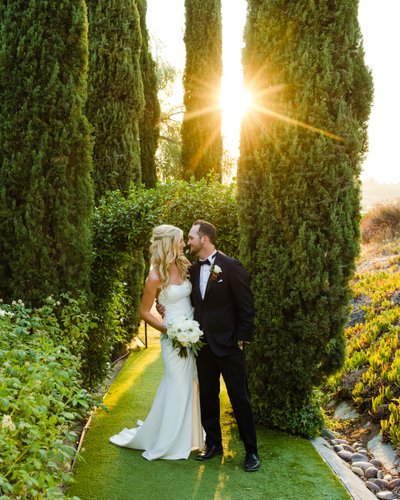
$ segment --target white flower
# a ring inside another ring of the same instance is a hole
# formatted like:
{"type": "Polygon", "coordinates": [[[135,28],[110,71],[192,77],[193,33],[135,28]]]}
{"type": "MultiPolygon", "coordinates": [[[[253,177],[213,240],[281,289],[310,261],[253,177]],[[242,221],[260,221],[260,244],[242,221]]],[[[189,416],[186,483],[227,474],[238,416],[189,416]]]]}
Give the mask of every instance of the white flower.
{"type": "Polygon", "coordinates": [[[214,265],[213,267],[213,271],[215,274],[219,274],[222,273],[222,269],[217,265],[214,265]]]}
{"type": "Polygon", "coordinates": [[[187,348],[192,350],[192,352],[196,355],[203,344],[200,338],[203,334],[199,327],[199,323],[197,321],[190,319],[185,316],[181,316],[174,319],[167,324],[167,331],[165,335],[171,342],[174,347],[179,349],[179,356],[183,357],[187,356],[187,348]]]}
{"type": "Polygon", "coordinates": [[[203,333],[199,330],[196,330],[192,329],[194,330],[189,330],[187,333],[189,342],[194,343],[198,341],[200,337],[200,333],[201,334],[203,333]]]}
{"type": "Polygon", "coordinates": [[[177,339],[182,345],[186,347],[187,346],[189,341],[188,337],[188,333],[184,331],[179,331],[177,334],[177,339]]]}
{"type": "Polygon", "coordinates": [[[5,311],[1,309],[0,310],[0,317],[5,316],[6,315],[6,311],[5,311]]]}
{"type": "Polygon", "coordinates": [[[11,416],[7,415],[3,415],[1,425],[3,429],[8,429],[12,431],[16,430],[15,429],[15,425],[12,420],[11,416]]]}
{"type": "Polygon", "coordinates": [[[222,269],[217,265],[212,265],[212,266],[210,270],[210,279],[212,280],[216,280],[221,273],[222,273],[222,269]]]}

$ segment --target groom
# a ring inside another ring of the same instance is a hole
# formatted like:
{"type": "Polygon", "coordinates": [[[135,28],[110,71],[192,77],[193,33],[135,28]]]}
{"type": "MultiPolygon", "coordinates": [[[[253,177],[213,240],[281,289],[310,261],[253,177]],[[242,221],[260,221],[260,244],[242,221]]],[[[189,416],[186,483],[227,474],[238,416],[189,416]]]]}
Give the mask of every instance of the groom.
{"type": "Polygon", "coordinates": [[[252,337],[254,313],[253,297],[250,287],[247,273],[240,262],[217,251],[215,247],[216,231],[214,225],[202,220],[197,220],[193,224],[188,237],[188,244],[191,254],[200,258],[190,269],[190,277],[192,284],[192,301],[194,308],[194,319],[198,321],[203,332],[205,345],[201,350],[197,358],[202,424],[206,433],[206,448],[195,458],[201,462],[223,454],[220,420],[220,375],[222,374],[236,419],[240,436],[246,451],[244,470],[248,472],[258,471],[260,464],[257,448],[256,433],[250,397],[248,392],[245,360],[243,350],[243,343],[249,343],[252,337]]]}

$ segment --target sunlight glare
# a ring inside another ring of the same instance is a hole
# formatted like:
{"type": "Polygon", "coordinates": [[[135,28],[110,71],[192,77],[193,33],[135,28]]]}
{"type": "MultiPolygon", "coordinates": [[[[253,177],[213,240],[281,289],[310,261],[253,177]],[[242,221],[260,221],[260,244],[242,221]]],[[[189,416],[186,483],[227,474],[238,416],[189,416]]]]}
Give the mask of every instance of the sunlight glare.
{"type": "Polygon", "coordinates": [[[221,90],[221,108],[224,121],[232,125],[234,121],[235,126],[242,121],[243,118],[246,113],[252,106],[252,97],[249,91],[243,87],[239,87],[235,85],[230,87],[227,85],[221,90]]]}
{"type": "Polygon", "coordinates": [[[224,137],[224,148],[236,152],[238,148],[238,140],[240,132],[240,128],[242,120],[247,112],[253,107],[253,101],[251,93],[246,89],[235,81],[230,81],[228,82],[223,80],[221,92],[220,103],[222,115],[222,133],[224,137]]]}

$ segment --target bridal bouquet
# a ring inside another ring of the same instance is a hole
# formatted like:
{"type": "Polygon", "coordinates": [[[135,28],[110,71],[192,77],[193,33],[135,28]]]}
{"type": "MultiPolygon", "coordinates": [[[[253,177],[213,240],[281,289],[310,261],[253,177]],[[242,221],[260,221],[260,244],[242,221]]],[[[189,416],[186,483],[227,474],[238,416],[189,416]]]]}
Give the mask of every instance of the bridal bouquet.
{"type": "Polygon", "coordinates": [[[167,325],[167,332],[163,336],[171,341],[174,348],[179,348],[179,357],[187,357],[187,350],[190,349],[196,357],[200,349],[204,344],[201,339],[204,333],[200,330],[198,321],[190,319],[185,316],[180,316],[170,321],[167,325]]]}

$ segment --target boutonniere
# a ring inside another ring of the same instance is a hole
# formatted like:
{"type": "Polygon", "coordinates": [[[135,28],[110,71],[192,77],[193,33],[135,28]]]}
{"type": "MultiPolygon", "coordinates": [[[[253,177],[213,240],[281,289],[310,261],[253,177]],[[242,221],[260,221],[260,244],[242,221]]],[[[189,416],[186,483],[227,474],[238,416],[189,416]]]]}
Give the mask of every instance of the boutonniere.
{"type": "Polygon", "coordinates": [[[213,264],[211,267],[210,272],[210,279],[212,280],[216,280],[222,272],[222,269],[217,265],[213,264]]]}

